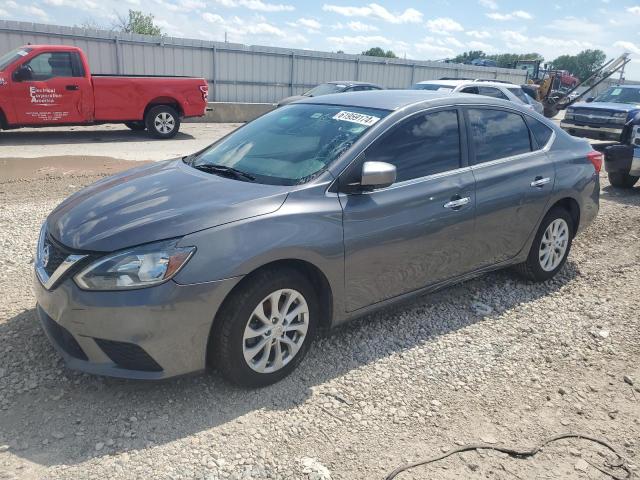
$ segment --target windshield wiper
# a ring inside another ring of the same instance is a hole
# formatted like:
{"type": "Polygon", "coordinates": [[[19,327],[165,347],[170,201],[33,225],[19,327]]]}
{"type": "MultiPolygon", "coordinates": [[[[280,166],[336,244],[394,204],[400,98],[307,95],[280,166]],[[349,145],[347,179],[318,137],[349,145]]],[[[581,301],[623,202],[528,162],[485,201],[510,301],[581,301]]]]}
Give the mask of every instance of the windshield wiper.
{"type": "Polygon", "coordinates": [[[199,165],[193,165],[193,168],[203,171],[235,178],[243,179],[254,182],[257,178],[250,174],[234,168],[222,165],[208,164],[201,164],[199,165]]]}

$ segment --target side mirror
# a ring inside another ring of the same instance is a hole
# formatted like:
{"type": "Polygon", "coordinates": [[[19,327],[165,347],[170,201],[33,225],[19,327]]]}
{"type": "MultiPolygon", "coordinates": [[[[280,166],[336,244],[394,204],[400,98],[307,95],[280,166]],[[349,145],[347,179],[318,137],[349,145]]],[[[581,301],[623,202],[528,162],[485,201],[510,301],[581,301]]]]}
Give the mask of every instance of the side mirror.
{"type": "Polygon", "coordinates": [[[588,103],[590,103],[594,101],[595,99],[595,97],[589,97],[584,100],[588,103]]]}
{"type": "Polygon", "coordinates": [[[397,176],[396,166],[385,162],[367,161],[363,163],[360,185],[368,189],[383,188],[387,187],[395,183],[397,176]]]}
{"type": "Polygon", "coordinates": [[[23,65],[13,72],[13,80],[17,82],[19,82],[26,81],[31,79],[31,70],[25,66],[23,65]]]}

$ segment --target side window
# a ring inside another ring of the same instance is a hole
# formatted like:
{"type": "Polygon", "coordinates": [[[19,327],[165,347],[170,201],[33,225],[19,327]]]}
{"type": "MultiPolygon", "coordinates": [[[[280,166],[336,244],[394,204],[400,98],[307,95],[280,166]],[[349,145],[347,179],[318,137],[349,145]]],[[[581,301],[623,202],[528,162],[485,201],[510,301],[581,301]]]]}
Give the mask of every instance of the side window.
{"type": "Polygon", "coordinates": [[[473,145],[475,152],[475,163],[477,164],[529,152],[532,151],[529,130],[522,116],[518,114],[498,109],[479,109],[473,108],[468,110],[468,115],[473,145]]]}
{"type": "Polygon", "coordinates": [[[527,122],[532,133],[534,137],[537,142],[539,149],[544,148],[548,142],[551,137],[553,132],[551,128],[539,121],[531,117],[527,117],[527,122]]]}
{"type": "Polygon", "coordinates": [[[500,99],[508,100],[508,97],[501,91],[497,88],[493,87],[489,87],[482,86],[478,87],[478,93],[481,95],[487,96],[500,99]]]}
{"type": "Polygon", "coordinates": [[[530,104],[528,96],[527,96],[521,88],[508,88],[508,90],[512,93],[521,101],[525,104],[530,104]]]}
{"type": "Polygon", "coordinates": [[[474,94],[478,94],[478,88],[476,87],[466,87],[461,90],[461,93],[474,94]]]}
{"type": "Polygon", "coordinates": [[[437,112],[417,115],[403,122],[377,140],[365,153],[365,161],[380,161],[394,164],[397,169],[397,181],[399,182],[421,177],[459,168],[461,163],[461,153],[458,115],[456,110],[446,110],[437,112]]]}
{"type": "Polygon", "coordinates": [[[49,52],[38,55],[25,64],[32,70],[32,80],[37,81],[41,81],[59,77],[74,77],[71,55],[71,52],[49,52]]]}

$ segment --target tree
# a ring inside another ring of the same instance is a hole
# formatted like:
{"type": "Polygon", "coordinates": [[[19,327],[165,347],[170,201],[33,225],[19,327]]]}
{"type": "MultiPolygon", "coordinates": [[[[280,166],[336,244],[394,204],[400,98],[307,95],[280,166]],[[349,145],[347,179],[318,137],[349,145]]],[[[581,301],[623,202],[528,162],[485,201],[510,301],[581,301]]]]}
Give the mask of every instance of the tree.
{"type": "Polygon", "coordinates": [[[392,58],[398,58],[396,54],[392,51],[387,49],[386,53],[382,48],[378,47],[374,47],[362,52],[362,55],[369,56],[383,57],[392,58]]]}
{"type": "Polygon", "coordinates": [[[590,76],[606,62],[606,54],[602,50],[596,49],[588,49],[580,52],[576,55],[563,55],[556,58],[551,64],[553,69],[562,70],[566,70],[578,77],[579,79],[584,80],[590,76]]]}
{"type": "Polygon", "coordinates": [[[480,50],[475,51],[469,51],[458,55],[452,59],[453,63],[469,63],[477,59],[486,58],[486,53],[480,50]]]}
{"type": "Polygon", "coordinates": [[[515,53],[508,53],[491,55],[486,58],[496,61],[498,67],[503,68],[514,68],[516,61],[525,60],[538,60],[542,61],[544,58],[539,54],[534,52],[532,53],[519,54],[515,53]]]}
{"type": "Polygon", "coordinates": [[[128,18],[119,14],[117,16],[118,18],[115,27],[116,30],[126,33],[133,33],[145,35],[159,36],[163,35],[162,29],[153,23],[154,17],[152,14],[145,15],[142,11],[130,10],[128,12],[128,18]]]}

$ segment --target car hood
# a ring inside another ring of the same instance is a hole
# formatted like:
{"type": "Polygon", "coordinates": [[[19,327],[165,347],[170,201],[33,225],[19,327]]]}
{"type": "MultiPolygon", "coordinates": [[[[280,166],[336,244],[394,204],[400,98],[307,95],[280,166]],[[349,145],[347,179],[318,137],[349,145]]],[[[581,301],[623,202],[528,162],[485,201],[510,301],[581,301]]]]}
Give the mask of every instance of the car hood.
{"type": "Polygon", "coordinates": [[[111,251],[146,243],[181,236],[227,223],[274,212],[282,205],[291,187],[266,185],[240,181],[198,171],[178,160],[172,160],[146,165],[102,180],[74,194],[58,206],[47,218],[47,230],[55,240],[74,250],[111,251]]]}
{"type": "Polygon", "coordinates": [[[609,102],[578,102],[571,106],[576,109],[582,108],[595,109],[600,109],[613,111],[620,112],[628,112],[640,109],[640,105],[636,104],[621,103],[609,102]]]}

